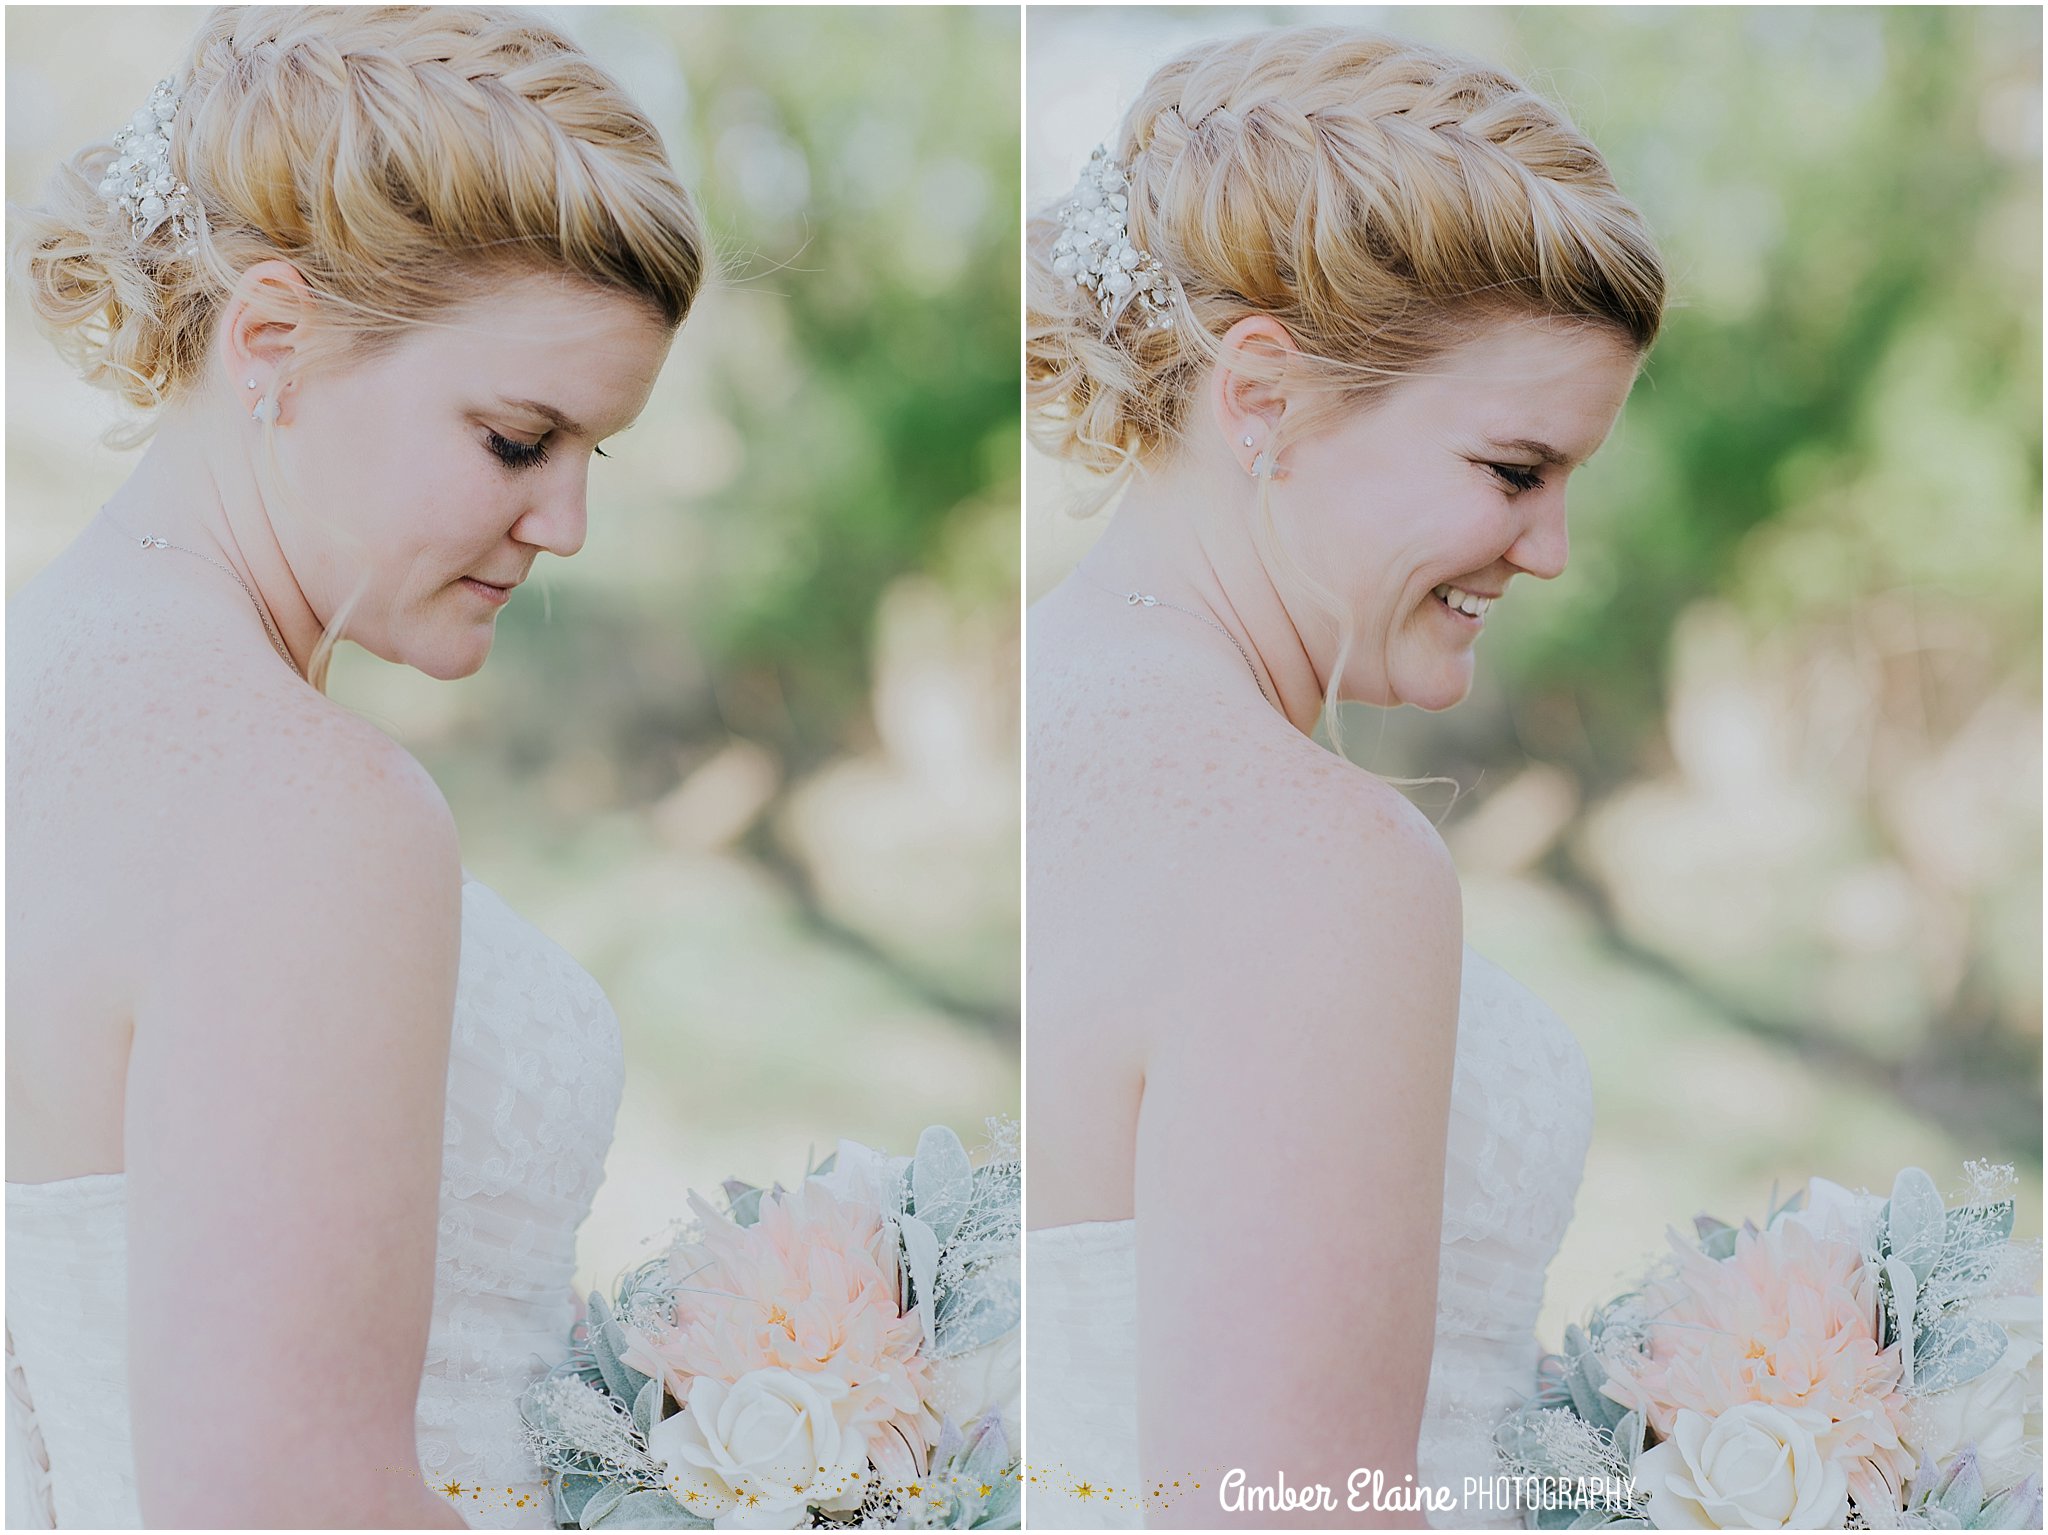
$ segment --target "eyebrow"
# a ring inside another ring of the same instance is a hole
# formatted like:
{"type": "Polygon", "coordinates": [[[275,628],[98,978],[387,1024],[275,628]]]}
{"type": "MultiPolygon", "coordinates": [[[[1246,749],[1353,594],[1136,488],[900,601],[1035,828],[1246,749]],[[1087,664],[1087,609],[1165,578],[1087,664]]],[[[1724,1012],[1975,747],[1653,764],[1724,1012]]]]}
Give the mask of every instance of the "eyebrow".
{"type": "Polygon", "coordinates": [[[1529,438],[1514,438],[1510,439],[1489,439],[1492,447],[1502,452],[1518,452],[1534,455],[1546,463],[1568,468],[1577,467],[1581,461],[1540,440],[1529,438]]]}
{"type": "Polygon", "coordinates": [[[528,411],[550,422],[554,427],[574,435],[588,435],[583,426],[553,406],[532,400],[504,397],[504,404],[511,408],[528,411]]]}

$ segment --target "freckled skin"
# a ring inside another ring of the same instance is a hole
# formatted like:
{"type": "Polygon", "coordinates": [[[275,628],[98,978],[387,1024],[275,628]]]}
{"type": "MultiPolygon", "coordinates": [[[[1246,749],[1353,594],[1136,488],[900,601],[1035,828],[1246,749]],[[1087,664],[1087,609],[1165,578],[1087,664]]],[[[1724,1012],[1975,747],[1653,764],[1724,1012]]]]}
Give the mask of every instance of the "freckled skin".
{"type": "MultiPolygon", "coordinates": [[[[1034,605],[1027,619],[1027,889],[1032,1053],[1026,1112],[1034,1126],[1034,1225],[1127,1215],[1145,1057],[1181,1026],[1173,1004],[1212,996],[1215,976],[1257,965],[1235,942],[1233,906],[1271,903],[1370,867],[1373,835],[1435,837],[1401,795],[1307,738],[1335,661],[1335,634],[1268,565],[1249,534],[1254,494],[1235,454],[1243,436],[1267,432],[1273,400],[1242,401],[1221,369],[1190,400],[1188,442],[1132,485],[1083,569],[1034,605]],[[1208,614],[1231,631],[1286,714],[1253,692],[1240,649],[1192,613],[1117,601],[1132,583],[1208,614]]],[[[1565,565],[1565,470],[1552,465],[1540,490],[1514,492],[1473,453],[1484,436],[1539,436],[1582,458],[1607,438],[1633,381],[1639,359],[1607,337],[1512,323],[1446,359],[1442,369],[1288,447],[1272,503],[1299,558],[1349,608],[1358,633],[1338,693],[1349,700],[1441,710],[1466,696],[1480,646],[1478,629],[1451,618],[1431,594],[1444,581],[1531,602],[1565,565]]],[[[1288,978],[1273,975],[1266,1006],[1286,1012],[1288,978]]]]}
{"type": "Polygon", "coordinates": [[[9,1175],[22,1180],[121,1166],[131,1013],[161,957],[151,945],[228,842],[247,835],[263,789],[276,793],[286,826],[318,826],[339,811],[311,785],[338,764],[368,790],[418,771],[375,726],[309,689],[271,648],[248,596],[230,576],[184,549],[236,550],[237,562],[303,665],[339,595],[363,588],[347,633],[376,652],[441,677],[474,672],[488,653],[496,611],[453,584],[459,571],[506,575],[581,543],[590,440],[558,448],[547,466],[513,475],[487,451],[476,418],[480,396],[554,394],[596,430],[614,431],[637,415],[673,337],[635,301],[546,278],[523,280],[493,298],[492,326],[453,327],[333,378],[310,377],[292,395],[278,445],[298,484],[314,487],[279,520],[301,560],[286,564],[253,479],[246,404],[234,379],[175,408],[105,516],[80,509],[81,534],[7,603],[8,884],[35,897],[9,902],[9,1175]],[[142,551],[129,534],[163,532],[182,548],[142,551]]]}
{"type": "MultiPolygon", "coordinates": [[[[1248,447],[1294,409],[1280,386],[1232,375],[1221,363],[1196,384],[1183,439],[1136,475],[1083,566],[1027,614],[1027,1117],[1033,1228],[1131,1220],[1137,1268],[1138,1452],[1144,1478],[1211,1463],[1242,1466],[1255,1481],[1336,1486],[1359,1464],[1412,1477],[1433,1336],[1441,1218],[1442,1190],[1462,954],[1457,878],[1433,826],[1395,790],[1309,739],[1337,663],[1336,626],[1268,561],[1248,447]],[[1258,1271],[1214,1260],[1219,1222],[1258,1271]]],[[[1431,595],[1442,584],[1489,596],[1520,575],[1556,576],[1565,558],[1562,476],[1522,499],[1474,455],[1479,436],[1541,439],[1581,459],[1605,436],[1633,378],[1635,359],[1609,341],[1509,326],[1456,355],[1457,376],[1410,380],[1372,412],[1353,412],[1287,443],[1268,509],[1301,563],[1356,622],[1336,694],[1359,702],[1449,708],[1469,689],[1479,629],[1431,595]]],[[[1231,1522],[1211,1505],[1167,1518],[1231,1522]]]]}

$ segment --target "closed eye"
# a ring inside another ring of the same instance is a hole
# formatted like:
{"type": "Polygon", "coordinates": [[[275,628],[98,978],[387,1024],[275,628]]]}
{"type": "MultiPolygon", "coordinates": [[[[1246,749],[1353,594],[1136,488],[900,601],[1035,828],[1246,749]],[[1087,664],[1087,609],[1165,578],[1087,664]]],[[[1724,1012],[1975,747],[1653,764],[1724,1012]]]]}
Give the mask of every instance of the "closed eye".
{"type": "Polygon", "coordinates": [[[1538,469],[1529,467],[1496,463],[1486,466],[1517,493],[1537,489],[1545,483],[1538,469]]]}
{"type": "Polygon", "coordinates": [[[490,452],[509,469],[523,470],[546,462],[548,456],[544,441],[527,443],[511,440],[494,431],[487,430],[487,444],[490,452]]]}

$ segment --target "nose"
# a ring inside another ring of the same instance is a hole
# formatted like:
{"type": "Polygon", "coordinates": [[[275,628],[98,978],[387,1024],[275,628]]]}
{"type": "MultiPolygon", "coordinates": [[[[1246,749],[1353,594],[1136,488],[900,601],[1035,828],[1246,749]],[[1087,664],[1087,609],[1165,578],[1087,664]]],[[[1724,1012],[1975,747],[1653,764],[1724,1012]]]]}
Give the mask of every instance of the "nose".
{"type": "Polygon", "coordinates": [[[564,558],[574,555],[584,544],[587,531],[587,499],[584,479],[580,475],[572,481],[564,481],[544,490],[512,526],[511,535],[517,540],[564,558]]]}
{"type": "Polygon", "coordinates": [[[1535,509],[1534,517],[1507,553],[1507,558],[1525,572],[1540,579],[1553,579],[1562,574],[1568,563],[1569,543],[1563,495],[1546,498],[1548,504],[1535,509]]]}

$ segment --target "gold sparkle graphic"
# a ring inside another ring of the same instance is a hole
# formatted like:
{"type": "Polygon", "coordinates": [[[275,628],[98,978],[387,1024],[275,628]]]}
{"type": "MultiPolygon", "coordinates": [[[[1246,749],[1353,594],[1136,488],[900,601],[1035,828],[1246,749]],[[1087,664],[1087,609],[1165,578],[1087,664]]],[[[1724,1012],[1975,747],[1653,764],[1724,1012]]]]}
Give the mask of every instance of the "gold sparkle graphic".
{"type": "MultiPolygon", "coordinates": [[[[1140,1512],[1166,1510],[1205,1485],[1192,1479],[1161,1479],[1148,1487],[1141,1483],[1126,1488],[1091,1478],[1082,1479],[1063,1466],[1021,1463],[1013,1471],[1005,1475],[1052,1493],[1103,1506],[1140,1512]]],[[[982,1495],[986,1497],[991,1489],[984,1489],[982,1495]]]]}

